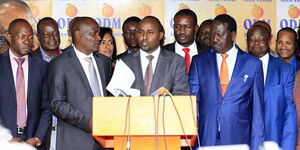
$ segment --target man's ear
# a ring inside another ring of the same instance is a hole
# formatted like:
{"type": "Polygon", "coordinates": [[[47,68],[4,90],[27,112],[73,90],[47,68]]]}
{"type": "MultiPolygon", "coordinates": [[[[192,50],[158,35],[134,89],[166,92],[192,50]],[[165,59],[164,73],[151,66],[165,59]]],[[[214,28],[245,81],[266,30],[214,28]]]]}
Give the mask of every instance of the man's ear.
{"type": "Polygon", "coordinates": [[[232,37],[232,41],[235,41],[236,35],[236,31],[233,31],[230,33],[232,37]]]}
{"type": "Polygon", "coordinates": [[[199,26],[197,25],[195,25],[195,34],[194,32],[195,39],[197,37],[198,29],[199,31],[199,26]]]}
{"type": "Polygon", "coordinates": [[[7,34],[3,36],[6,37],[7,40],[10,44],[11,42],[11,34],[7,33],[7,34]]]}
{"type": "Polygon", "coordinates": [[[164,32],[161,31],[159,36],[159,40],[163,39],[164,37],[164,32]]]}
{"type": "Polygon", "coordinates": [[[75,31],[74,35],[75,33],[74,37],[75,35],[75,38],[74,41],[75,39],[80,40],[81,35],[80,32],[81,31],[76,30],[78,31],[75,31]]]}

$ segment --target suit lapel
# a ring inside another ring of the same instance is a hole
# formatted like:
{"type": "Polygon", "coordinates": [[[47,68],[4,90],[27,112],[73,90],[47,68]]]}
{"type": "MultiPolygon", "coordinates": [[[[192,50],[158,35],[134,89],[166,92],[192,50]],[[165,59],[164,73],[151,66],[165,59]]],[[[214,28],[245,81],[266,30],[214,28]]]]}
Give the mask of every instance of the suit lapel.
{"type": "MultiPolygon", "coordinates": [[[[86,75],[80,62],[77,56],[76,55],[75,51],[73,47],[74,46],[70,47],[71,48],[67,50],[69,56],[70,62],[70,63],[76,71],[78,74],[78,75],[82,82],[85,87],[84,89],[86,89],[88,93],[92,96],[93,96],[93,94],[90,86],[86,75]]],[[[76,82],[75,80],[74,82],[76,82]]]]}
{"type": "Polygon", "coordinates": [[[104,95],[102,96],[106,95],[106,91],[105,86],[106,88],[106,82],[105,71],[103,67],[104,67],[104,65],[98,54],[94,53],[94,55],[93,55],[95,59],[97,65],[98,71],[101,81],[103,93],[104,95]]]}
{"type": "Polygon", "coordinates": [[[265,87],[268,86],[270,86],[275,84],[276,85],[277,83],[270,82],[273,81],[279,81],[277,80],[273,80],[272,77],[273,79],[275,75],[277,75],[276,63],[275,59],[277,59],[272,56],[270,54],[269,57],[267,72],[266,79],[264,79],[265,81],[265,87]]]}
{"type": "Polygon", "coordinates": [[[217,58],[215,50],[212,50],[210,51],[211,57],[209,57],[209,61],[208,65],[209,64],[212,66],[208,66],[210,67],[205,70],[210,71],[212,72],[208,74],[211,74],[212,76],[212,78],[214,82],[215,80],[217,89],[218,97],[222,97],[221,92],[221,87],[218,68],[217,62],[217,58]],[[211,69],[212,68],[214,69],[211,69]]]}
{"type": "Polygon", "coordinates": [[[141,89],[141,95],[146,95],[146,93],[144,87],[143,75],[142,70],[141,63],[140,54],[140,50],[138,51],[137,52],[133,54],[133,59],[131,59],[132,63],[130,64],[134,65],[131,67],[133,67],[133,71],[135,75],[136,80],[135,82],[137,87],[135,88],[141,89]]]}
{"type": "Polygon", "coordinates": [[[159,78],[163,78],[162,73],[165,72],[165,66],[167,65],[158,65],[161,64],[167,64],[168,62],[167,55],[166,57],[165,50],[163,49],[161,49],[157,62],[153,76],[153,77],[150,90],[149,93],[150,94],[159,88],[161,87],[156,86],[160,84],[160,85],[162,84],[157,82],[159,82],[162,81],[157,79],[159,78]]]}

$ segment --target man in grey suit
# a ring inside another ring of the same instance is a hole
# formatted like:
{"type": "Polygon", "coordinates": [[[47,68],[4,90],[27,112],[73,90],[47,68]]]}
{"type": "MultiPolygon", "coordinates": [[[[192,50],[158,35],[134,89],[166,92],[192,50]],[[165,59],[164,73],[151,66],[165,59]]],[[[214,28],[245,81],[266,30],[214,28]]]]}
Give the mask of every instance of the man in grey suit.
{"type": "Polygon", "coordinates": [[[184,58],[177,54],[163,49],[160,46],[160,41],[164,36],[164,32],[163,27],[160,22],[156,17],[152,16],[147,16],[139,23],[136,35],[137,40],[140,50],[134,53],[132,53],[121,58],[127,66],[131,69],[135,76],[135,80],[131,88],[139,89],[141,92],[141,96],[151,95],[155,91],[161,87],[167,88],[172,94],[177,95],[189,95],[189,91],[188,76],[186,70],[186,66],[184,58]]]}
{"type": "Polygon", "coordinates": [[[100,43],[99,33],[100,29],[99,26],[95,20],[89,17],[80,17],[73,23],[73,27],[71,32],[74,46],[72,46],[64,53],[51,61],[49,69],[49,95],[53,114],[58,118],[57,138],[56,149],[59,150],[95,150],[101,149],[101,146],[93,139],[91,131],[92,131],[92,98],[95,96],[106,96],[107,94],[105,88],[110,79],[111,73],[111,62],[109,58],[96,52],[100,43]]]}

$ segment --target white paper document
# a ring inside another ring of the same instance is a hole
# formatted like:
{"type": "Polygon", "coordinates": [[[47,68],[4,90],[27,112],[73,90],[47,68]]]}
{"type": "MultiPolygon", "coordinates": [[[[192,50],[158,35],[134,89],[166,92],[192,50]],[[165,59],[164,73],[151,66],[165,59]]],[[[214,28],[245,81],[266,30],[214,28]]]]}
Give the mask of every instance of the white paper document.
{"type": "Polygon", "coordinates": [[[136,96],[140,96],[140,90],[131,88],[131,87],[135,80],[135,76],[131,69],[120,59],[118,60],[117,60],[112,78],[106,89],[110,92],[115,96],[120,96],[118,95],[126,96],[124,95],[136,96]]]}

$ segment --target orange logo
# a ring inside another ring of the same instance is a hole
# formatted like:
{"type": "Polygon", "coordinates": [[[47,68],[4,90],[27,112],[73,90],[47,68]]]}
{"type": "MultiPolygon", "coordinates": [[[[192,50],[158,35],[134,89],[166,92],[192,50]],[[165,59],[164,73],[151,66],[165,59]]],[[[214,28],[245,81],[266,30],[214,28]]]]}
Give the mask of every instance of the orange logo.
{"type": "Polygon", "coordinates": [[[295,19],[299,17],[300,13],[300,12],[299,8],[293,5],[290,5],[288,12],[288,14],[291,18],[295,19]]]}
{"type": "Polygon", "coordinates": [[[65,12],[67,16],[72,17],[76,16],[78,12],[78,10],[76,6],[72,4],[68,3],[70,4],[65,5],[67,6],[65,12]]]}
{"type": "Polygon", "coordinates": [[[103,16],[107,17],[111,17],[114,13],[114,10],[112,6],[107,4],[104,4],[104,8],[103,6],[102,11],[103,16]]]}
{"type": "Polygon", "coordinates": [[[227,13],[227,9],[223,6],[219,4],[217,4],[215,10],[215,15],[227,14],[225,13],[227,13]]]}
{"type": "Polygon", "coordinates": [[[261,18],[264,14],[264,9],[259,6],[255,4],[253,9],[252,10],[252,16],[256,18],[261,18]]]}
{"type": "Polygon", "coordinates": [[[152,11],[150,6],[144,3],[143,3],[141,7],[139,9],[139,14],[144,17],[147,16],[151,15],[152,11]]]}
{"type": "Polygon", "coordinates": [[[188,7],[189,6],[183,3],[182,2],[179,6],[179,9],[177,10],[187,9],[191,9],[188,7]]]}
{"type": "Polygon", "coordinates": [[[29,6],[34,17],[35,17],[39,16],[40,12],[39,8],[35,5],[31,4],[29,6]]]}

